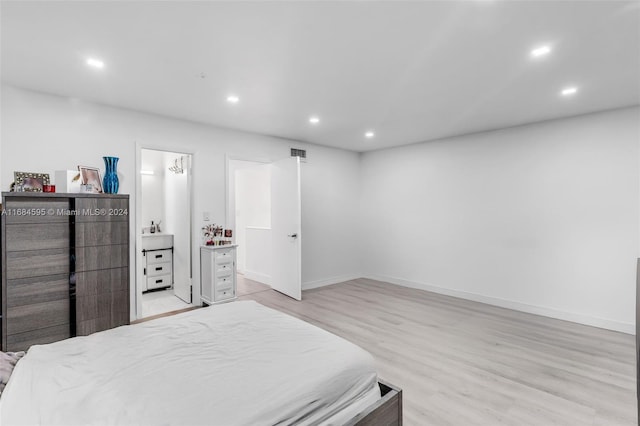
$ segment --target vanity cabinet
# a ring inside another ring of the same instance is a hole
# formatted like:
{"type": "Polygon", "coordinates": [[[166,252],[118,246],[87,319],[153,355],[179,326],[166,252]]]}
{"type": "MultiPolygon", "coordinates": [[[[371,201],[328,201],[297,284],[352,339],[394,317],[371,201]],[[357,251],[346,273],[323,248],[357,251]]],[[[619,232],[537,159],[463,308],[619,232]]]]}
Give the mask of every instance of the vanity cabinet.
{"type": "Polygon", "coordinates": [[[2,193],[3,218],[1,222],[2,306],[2,349],[6,351],[27,350],[31,345],[48,343],[79,335],[84,335],[129,323],[129,234],[128,195],[38,193],[2,193]]]}
{"type": "Polygon", "coordinates": [[[163,288],[170,288],[173,284],[173,234],[152,234],[150,235],[143,235],[142,242],[144,265],[144,273],[143,292],[163,288]]]}
{"type": "Polygon", "coordinates": [[[145,273],[146,277],[145,288],[144,290],[147,291],[162,288],[167,288],[171,286],[173,282],[172,277],[173,272],[172,257],[172,249],[161,250],[145,252],[145,273]]]}
{"type": "Polygon", "coordinates": [[[203,303],[208,304],[212,304],[231,300],[236,297],[236,249],[237,245],[225,245],[223,246],[205,246],[201,247],[201,298],[203,303]]]}

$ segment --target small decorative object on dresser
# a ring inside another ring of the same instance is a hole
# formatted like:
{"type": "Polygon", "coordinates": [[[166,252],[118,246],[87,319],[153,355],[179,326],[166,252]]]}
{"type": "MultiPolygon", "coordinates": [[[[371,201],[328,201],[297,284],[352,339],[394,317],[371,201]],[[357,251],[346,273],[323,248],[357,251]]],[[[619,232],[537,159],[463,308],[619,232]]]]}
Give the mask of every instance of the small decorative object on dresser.
{"type": "Polygon", "coordinates": [[[42,192],[44,185],[48,185],[50,183],[49,178],[49,174],[42,173],[26,172],[19,172],[15,171],[14,174],[15,185],[22,190],[18,192],[42,192]]]}
{"type": "Polygon", "coordinates": [[[99,169],[91,167],[83,166],[78,166],[78,170],[80,171],[81,179],[81,184],[86,185],[91,185],[91,188],[94,193],[103,193],[99,169]]]}
{"type": "Polygon", "coordinates": [[[77,170],[55,170],[55,182],[57,191],[64,193],[77,193],[81,192],[81,173],[77,170]]]}
{"type": "Polygon", "coordinates": [[[105,193],[112,194],[117,194],[119,187],[119,181],[117,173],[117,166],[119,158],[115,157],[105,156],[103,159],[105,163],[105,173],[103,183],[103,189],[105,193]]]}

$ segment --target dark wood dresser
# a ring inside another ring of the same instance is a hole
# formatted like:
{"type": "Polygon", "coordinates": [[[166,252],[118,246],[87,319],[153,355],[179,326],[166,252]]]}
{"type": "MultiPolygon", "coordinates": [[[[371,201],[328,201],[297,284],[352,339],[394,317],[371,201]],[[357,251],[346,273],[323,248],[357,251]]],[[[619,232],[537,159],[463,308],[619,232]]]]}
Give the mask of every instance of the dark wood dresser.
{"type": "Polygon", "coordinates": [[[48,343],[78,335],[85,335],[129,323],[129,195],[37,193],[4,193],[2,195],[3,214],[2,221],[2,349],[6,351],[26,350],[30,345],[48,343]]]}

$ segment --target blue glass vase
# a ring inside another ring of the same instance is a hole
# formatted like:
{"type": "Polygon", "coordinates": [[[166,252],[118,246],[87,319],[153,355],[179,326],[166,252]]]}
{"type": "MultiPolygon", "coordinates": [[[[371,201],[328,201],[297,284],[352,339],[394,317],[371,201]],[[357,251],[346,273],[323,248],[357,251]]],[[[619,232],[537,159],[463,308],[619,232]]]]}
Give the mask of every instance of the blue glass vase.
{"type": "Polygon", "coordinates": [[[117,173],[117,166],[119,158],[117,157],[103,157],[105,164],[105,172],[103,180],[103,192],[110,194],[117,194],[119,187],[119,181],[117,173]]]}

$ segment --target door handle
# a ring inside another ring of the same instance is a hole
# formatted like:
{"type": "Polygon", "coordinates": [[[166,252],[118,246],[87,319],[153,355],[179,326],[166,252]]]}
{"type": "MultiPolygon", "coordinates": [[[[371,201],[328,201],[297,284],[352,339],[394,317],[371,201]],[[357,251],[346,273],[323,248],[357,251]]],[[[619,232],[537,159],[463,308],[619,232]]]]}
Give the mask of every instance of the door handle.
{"type": "Polygon", "coordinates": [[[297,233],[292,234],[288,235],[288,237],[295,238],[297,238],[298,234],[297,236],[297,233]]]}

